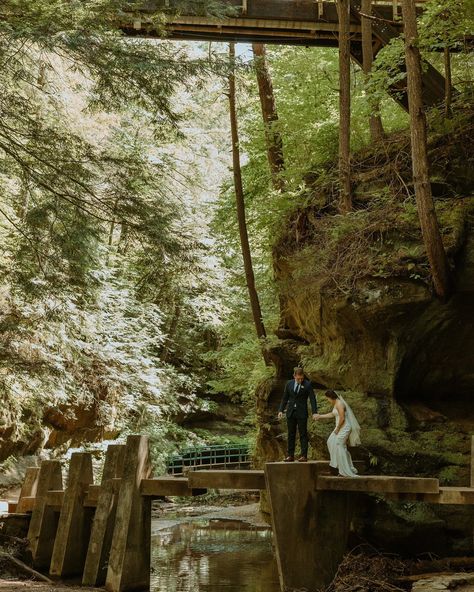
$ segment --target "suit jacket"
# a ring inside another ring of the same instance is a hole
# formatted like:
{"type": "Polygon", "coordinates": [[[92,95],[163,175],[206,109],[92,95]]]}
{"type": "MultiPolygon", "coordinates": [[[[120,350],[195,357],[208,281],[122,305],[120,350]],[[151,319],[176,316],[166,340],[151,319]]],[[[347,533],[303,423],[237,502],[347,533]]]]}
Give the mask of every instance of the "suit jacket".
{"type": "Polygon", "coordinates": [[[308,397],[311,404],[312,414],[317,413],[317,401],[310,381],[304,378],[298,393],[295,392],[295,378],[286,383],[282,400],[279,409],[280,413],[286,409],[286,414],[287,418],[292,417],[304,419],[308,417],[308,397]]]}

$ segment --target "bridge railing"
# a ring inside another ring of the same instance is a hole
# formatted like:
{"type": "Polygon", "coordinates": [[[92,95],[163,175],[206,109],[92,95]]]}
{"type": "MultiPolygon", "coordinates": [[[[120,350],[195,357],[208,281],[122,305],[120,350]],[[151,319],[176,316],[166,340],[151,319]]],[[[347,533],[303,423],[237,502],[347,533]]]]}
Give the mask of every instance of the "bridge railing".
{"type": "Polygon", "coordinates": [[[248,445],[211,445],[205,446],[188,448],[170,457],[167,464],[167,473],[173,475],[179,475],[183,474],[190,469],[223,468],[244,468],[249,466],[251,461],[249,449],[248,445]]]}

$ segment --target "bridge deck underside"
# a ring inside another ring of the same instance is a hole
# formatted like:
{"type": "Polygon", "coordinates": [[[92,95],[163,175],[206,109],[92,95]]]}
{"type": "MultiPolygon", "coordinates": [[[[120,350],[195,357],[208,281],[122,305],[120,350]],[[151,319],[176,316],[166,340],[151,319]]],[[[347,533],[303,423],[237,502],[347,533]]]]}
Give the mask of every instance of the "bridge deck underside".
{"type": "MultiPolygon", "coordinates": [[[[160,2],[155,3],[131,19],[126,17],[120,26],[126,34],[159,37],[166,33],[170,38],[217,41],[266,42],[264,43],[328,46],[337,46],[337,38],[338,20],[335,2],[316,2],[312,0],[278,0],[248,0],[244,9],[241,2],[230,1],[226,3],[235,8],[228,16],[218,18],[177,14],[170,16],[164,28],[160,29],[152,19],[153,12],[163,6],[160,2]]],[[[376,6],[381,17],[388,20],[394,19],[393,4],[380,4],[376,6]]],[[[352,41],[356,43],[361,41],[361,28],[359,20],[353,16],[351,26],[352,41]]],[[[401,24],[397,22],[394,26],[401,29],[401,24]]]]}

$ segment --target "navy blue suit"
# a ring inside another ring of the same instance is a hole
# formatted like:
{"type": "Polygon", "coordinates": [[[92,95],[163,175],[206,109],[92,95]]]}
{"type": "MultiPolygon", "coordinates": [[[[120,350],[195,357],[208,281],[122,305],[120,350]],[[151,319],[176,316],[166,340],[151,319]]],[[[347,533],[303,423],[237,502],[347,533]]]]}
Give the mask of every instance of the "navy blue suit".
{"type": "Polygon", "coordinates": [[[300,435],[301,455],[307,458],[308,452],[308,438],[307,431],[308,409],[308,398],[309,398],[313,415],[318,412],[316,399],[310,380],[304,379],[298,389],[296,380],[292,379],[286,383],[282,400],[279,409],[280,412],[286,411],[288,431],[288,456],[294,456],[295,451],[296,435],[297,428],[300,435]]]}

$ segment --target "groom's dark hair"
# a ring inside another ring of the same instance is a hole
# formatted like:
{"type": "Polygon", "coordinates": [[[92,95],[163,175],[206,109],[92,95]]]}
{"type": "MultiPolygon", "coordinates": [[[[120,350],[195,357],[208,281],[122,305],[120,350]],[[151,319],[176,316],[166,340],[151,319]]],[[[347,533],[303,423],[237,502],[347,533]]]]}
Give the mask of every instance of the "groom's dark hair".
{"type": "Polygon", "coordinates": [[[303,375],[304,377],[304,371],[302,367],[295,367],[294,370],[294,375],[299,375],[299,376],[303,375]]]}
{"type": "Polygon", "coordinates": [[[339,398],[336,392],[332,390],[328,390],[325,392],[325,396],[333,400],[335,400],[339,398]]]}

